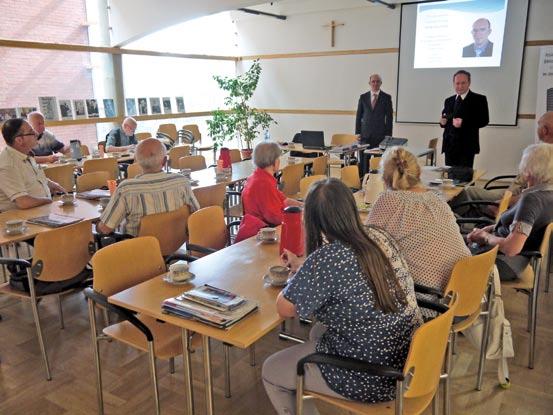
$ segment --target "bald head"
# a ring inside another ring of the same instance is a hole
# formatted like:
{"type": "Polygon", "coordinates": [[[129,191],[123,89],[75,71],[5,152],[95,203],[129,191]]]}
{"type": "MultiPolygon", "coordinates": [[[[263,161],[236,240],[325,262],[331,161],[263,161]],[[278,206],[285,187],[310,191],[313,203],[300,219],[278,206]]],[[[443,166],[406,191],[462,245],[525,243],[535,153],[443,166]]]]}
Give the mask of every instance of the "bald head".
{"type": "Polygon", "coordinates": [[[553,111],[549,111],[542,115],[538,121],[538,136],[540,140],[546,143],[553,144],[553,111]]]}
{"type": "Polygon", "coordinates": [[[136,160],[144,172],[145,173],[153,173],[162,171],[164,165],[166,160],[166,150],[164,145],[158,140],[154,138],[149,138],[139,142],[136,148],[135,157],[136,160]]]}
{"type": "Polygon", "coordinates": [[[45,121],[44,117],[42,113],[38,111],[34,111],[27,114],[27,119],[29,123],[37,133],[37,134],[41,134],[44,132],[45,128],[45,121]]]}

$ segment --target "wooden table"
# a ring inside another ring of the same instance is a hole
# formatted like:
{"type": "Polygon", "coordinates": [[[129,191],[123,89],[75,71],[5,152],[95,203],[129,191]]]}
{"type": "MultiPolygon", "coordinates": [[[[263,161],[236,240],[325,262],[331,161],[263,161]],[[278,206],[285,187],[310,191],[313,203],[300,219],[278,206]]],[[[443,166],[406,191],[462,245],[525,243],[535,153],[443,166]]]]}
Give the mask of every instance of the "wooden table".
{"type": "MultiPolygon", "coordinates": [[[[98,158],[116,158],[118,163],[129,163],[134,161],[134,153],[123,152],[121,153],[113,152],[115,153],[104,153],[104,157],[95,157],[98,158]]],[[[67,164],[73,164],[76,168],[80,168],[85,160],[89,160],[96,159],[91,155],[85,156],[80,160],[75,160],[71,162],[65,163],[59,161],[54,163],[43,163],[39,165],[44,168],[54,167],[67,164]]]]}
{"type": "MultiPolygon", "coordinates": [[[[183,340],[188,338],[189,330],[202,336],[204,356],[203,360],[205,379],[207,414],[213,414],[213,399],[211,377],[210,338],[241,348],[249,347],[276,327],[283,321],[276,312],[275,301],[280,290],[264,284],[263,277],[269,267],[279,263],[279,243],[265,244],[257,241],[255,237],[243,241],[190,263],[190,269],[197,277],[185,286],[174,286],[164,282],[161,275],[157,277],[109,297],[110,303],[147,315],[174,325],[182,329],[183,340]],[[161,311],[161,303],[165,299],[206,283],[228,290],[258,302],[259,309],[227,330],[218,329],[205,324],[165,314],[161,311]]],[[[187,415],[193,413],[192,394],[192,379],[187,341],[183,341],[187,415]]]]}
{"type": "MultiPolygon", "coordinates": [[[[434,165],[435,159],[435,149],[429,148],[412,148],[407,146],[404,148],[416,156],[417,158],[431,156],[431,165],[434,165]]],[[[381,150],[380,148],[371,148],[373,149],[368,149],[364,151],[365,154],[378,157],[382,156],[385,150],[381,150]]]]}

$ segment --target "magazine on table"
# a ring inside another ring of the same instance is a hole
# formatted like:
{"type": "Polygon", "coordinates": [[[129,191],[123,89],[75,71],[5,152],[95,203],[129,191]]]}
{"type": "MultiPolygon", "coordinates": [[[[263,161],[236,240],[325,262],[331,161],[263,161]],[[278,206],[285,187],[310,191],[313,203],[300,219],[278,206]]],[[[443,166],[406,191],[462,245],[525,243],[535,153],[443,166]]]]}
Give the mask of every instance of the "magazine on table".
{"type": "Polygon", "coordinates": [[[51,213],[51,214],[34,218],[27,220],[27,222],[31,223],[55,228],[60,227],[79,222],[83,220],[83,218],[81,218],[51,213]]]}
{"type": "Polygon", "coordinates": [[[109,190],[99,189],[95,189],[91,190],[77,193],[76,196],[78,198],[93,200],[97,200],[104,197],[110,197],[110,193],[109,190]]]}
{"type": "Polygon", "coordinates": [[[164,312],[185,318],[198,321],[218,328],[227,328],[241,320],[259,307],[256,301],[249,300],[244,300],[241,306],[227,311],[222,311],[209,306],[198,303],[185,299],[181,296],[165,299],[162,304],[162,308],[164,312]]]}
{"type": "Polygon", "coordinates": [[[206,284],[204,285],[189,291],[183,293],[180,297],[176,297],[180,300],[187,300],[215,308],[216,310],[227,311],[232,310],[242,305],[246,300],[246,299],[228,291],[206,284]]]}

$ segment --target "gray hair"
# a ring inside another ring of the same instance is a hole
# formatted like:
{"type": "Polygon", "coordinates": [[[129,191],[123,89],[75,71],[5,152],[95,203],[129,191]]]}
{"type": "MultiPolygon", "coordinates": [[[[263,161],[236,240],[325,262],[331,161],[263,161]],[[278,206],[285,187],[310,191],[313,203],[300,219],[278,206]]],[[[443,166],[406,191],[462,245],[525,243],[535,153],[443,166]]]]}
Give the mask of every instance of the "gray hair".
{"type": "Polygon", "coordinates": [[[165,147],[158,139],[150,138],[139,142],[136,148],[135,157],[136,161],[140,166],[144,172],[159,171],[167,152],[165,147]]]}
{"type": "Polygon", "coordinates": [[[262,142],[255,147],[253,154],[253,161],[255,165],[259,168],[265,168],[274,165],[277,160],[280,156],[281,152],[280,148],[278,144],[274,142],[262,142]]]}
{"type": "Polygon", "coordinates": [[[33,111],[27,114],[27,120],[31,120],[29,119],[36,117],[42,117],[40,118],[44,119],[44,115],[39,111],[33,111]]]}
{"type": "Polygon", "coordinates": [[[523,174],[532,177],[536,184],[553,184],[553,144],[540,143],[528,146],[524,151],[519,166],[519,171],[523,174]]]}

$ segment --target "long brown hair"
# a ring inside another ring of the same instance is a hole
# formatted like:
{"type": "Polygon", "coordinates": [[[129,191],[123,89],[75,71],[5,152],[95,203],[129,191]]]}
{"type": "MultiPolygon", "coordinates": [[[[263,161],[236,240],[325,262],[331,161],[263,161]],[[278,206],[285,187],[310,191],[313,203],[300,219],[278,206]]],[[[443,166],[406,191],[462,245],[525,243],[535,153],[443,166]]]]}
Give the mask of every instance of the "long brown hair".
{"type": "Polygon", "coordinates": [[[363,229],[352,193],[342,182],[333,178],[317,182],[312,185],[305,200],[304,223],[306,234],[306,246],[308,255],[322,246],[325,240],[329,242],[338,241],[352,248],[359,263],[360,267],[375,295],[375,307],[386,313],[398,311],[398,304],[406,305],[406,296],[397,279],[389,260],[381,249],[367,234],[363,229]]]}

